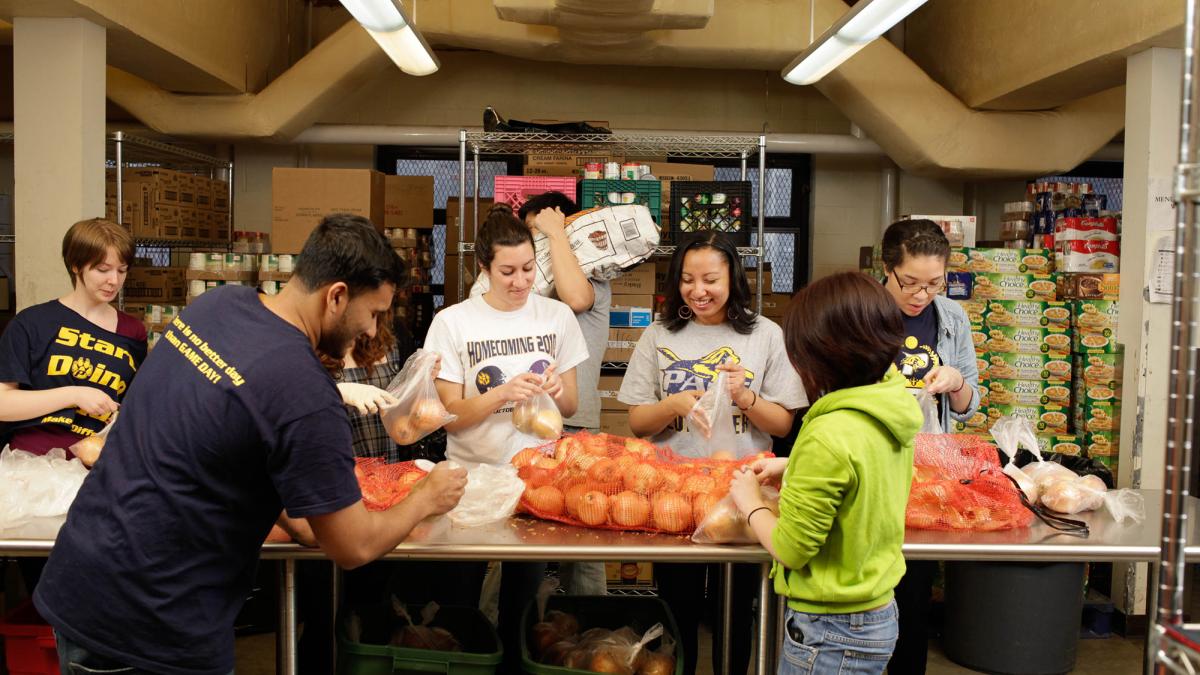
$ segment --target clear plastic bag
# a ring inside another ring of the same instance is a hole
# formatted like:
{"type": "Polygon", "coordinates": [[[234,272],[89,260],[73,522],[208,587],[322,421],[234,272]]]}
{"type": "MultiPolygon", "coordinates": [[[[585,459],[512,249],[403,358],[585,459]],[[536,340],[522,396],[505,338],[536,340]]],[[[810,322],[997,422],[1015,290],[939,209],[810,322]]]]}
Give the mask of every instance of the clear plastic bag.
{"type": "Polygon", "coordinates": [[[538,395],[514,404],[512,416],[514,426],[521,432],[542,440],[556,440],[563,434],[563,418],[552,398],[546,392],[542,391],[538,395]]]}
{"type": "Polygon", "coordinates": [[[922,411],[924,420],[923,425],[919,433],[938,434],[944,433],[940,420],[938,400],[934,395],[929,394],[926,390],[922,389],[914,395],[922,411]]]}
{"type": "Polygon", "coordinates": [[[732,458],[737,456],[737,445],[733,422],[733,406],[728,389],[728,372],[720,369],[716,378],[693,406],[687,417],[689,429],[700,441],[699,445],[707,451],[705,455],[712,456],[718,453],[728,453],[732,458]]]}
{"type": "Polygon", "coordinates": [[[19,450],[14,450],[6,446],[0,453],[0,536],[7,538],[54,538],[88,472],[78,459],[66,460],[66,452],[59,448],[41,456],[19,450]]]}
{"type": "Polygon", "coordinates": [[[398,445],[411,445],[434,431],[455,420],[456,416],[449,413],[441,402],[434,384],[433,372],[439,355],[428,350],[418,349],[408,359],[401,370],[388,385],[386,391],[397,399],[397,404],[381,409],[380,416],[389,435],[398,445]]]}
{"type": "Polygon", "coordinates": [[[93,466],[101,454],[106,438],[116,421],[120,411],[115,411],[111,416],[105,427],[95,434],[82,438],[67,449],[82,462],[84,466],[89,467],[93,466]]]}
{"type": "MultiPolygon", "coordinates": [[[[759,544],[758,538],[738,509],[731,496],[727,494],[722,498],[705,513],[701,512],[702,506],[698,501],[694,506],[694,519],[699,524],[691,538],[694,543],[739,544],[759,544]]],[[[760,488],[766,506],[778,517],[779,492],[774,487],[764,486],[760,488]]]]}
{"type": "Polygon", "coordinates": [[[1039,450],[1035,433],[1030,422],[1022,417],[1006,416],[996,421],[991,429],[991,433],[998,447],[1009,460],[1001,471],[1013,479],[1032,504],[1036,504],[1040,494],[1036,482],[1030,474],[1015,465],[1014,461],[1022,445],[1036,458],[1038,465],[1044,463],[1039,450]]]}
{"type": "Polygon", "coordinates": [[[1144,497],[1139,492],[1129,489],[1110,490],[1104,497],[1104,505],[1116,522],[1121,523],[1128,519],[1133,520],[1135,525],[1139,525],[1145,521],[1144,497]]]}
{"type": "Polygon", "coordinates": [[[447,514],[451,521],[458,527],[476,527],[506,519],[514,513],[525,488],[525,483],[518,477],[516,467],[507,465],[479,465],[469,470],[467,483],[464,493],[457,506],[447,514]]]}

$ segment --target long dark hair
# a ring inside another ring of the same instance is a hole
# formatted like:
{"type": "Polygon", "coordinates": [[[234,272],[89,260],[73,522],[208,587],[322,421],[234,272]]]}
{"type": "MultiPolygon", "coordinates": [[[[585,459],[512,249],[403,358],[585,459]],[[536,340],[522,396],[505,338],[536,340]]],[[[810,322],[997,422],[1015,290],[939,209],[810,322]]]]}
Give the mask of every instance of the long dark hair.
{"type": "Polygon", "coordinates": [[[811,400],[837,390],[875,383],[884,377],[901,349],[905,335],[903,317],[895,301],[881,285],[866,275],[855,272],[843,272],[819,279],[797,293],[788,307],[783,327],[788,358],[798,373],[811,400]]]}
{"type": "Polygon", "coordinates": [[[949,242],[942,228],[932,220],[924,219],[898,221],[889,226],[882,239],[881,257],[888,270],[892,270],[903,263],[906,257],[927,256],[937,257],[947,263],[950,252],[949,242]]]}
{"type": "Polygon", "coordinates": [[[533,250],[533,237],[529,228],[514,215],[511,205],[501,203],[493,205],[488,212],[476,235],[475,256],[480,266],[485,270],[489,269],[495,254],[495,246],[517,246],[527,242],[533,250]]]}
{"type": "Polygon", "coordinates": [[[750,334],[753,330],[757,315],[750,309],[750,291],[744,268],[735,246],[724,234],[716,231],[708,231],[693,237],[678,245],[670,262],[663,311],[663,323],[669,332],[678,332],[691,320],[680,317],[680,309],[686,305],[680,292],[683,261],[689,251],[710,248],[724,255],[729,271],[729,294],[725,310],[726,316],[738,334],[750,334]]]}

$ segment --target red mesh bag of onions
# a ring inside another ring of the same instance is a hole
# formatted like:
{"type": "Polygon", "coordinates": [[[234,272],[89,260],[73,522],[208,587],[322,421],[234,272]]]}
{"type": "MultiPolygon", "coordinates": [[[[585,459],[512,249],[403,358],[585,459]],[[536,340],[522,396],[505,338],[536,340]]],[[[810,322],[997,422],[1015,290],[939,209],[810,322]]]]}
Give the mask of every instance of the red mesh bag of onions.
{"type": "Polygon", "coordinates": [[[367,509],[373,511],[381,511],[391,508],[407,497],[416,483],[426,476],[426,472],[417,467],[414,462],[387,463],[381,458],[361,458],[356,458],[355,474],[363,495],[363,502],[367,509]]]}
{"type": "Polygon", "coordinates": [[[993,531],[1025,527],[1031,524],[1034,514],[1023,505],[1017,488],[1002,471],[996,447],[981,437],[955,434],[918,434],[915,440],[914,471],[911,490],[906,512],[906,526],[915,529],[993,531]]]}
{"type": "Polygon", "coordinates": [[[606,434],[579,432],[540,446],[523,449],[511,459],[526,487],[518,509],[539,518],[594,528],[690,534],[726,493],[734,472],[757,459],[773,456],[766,452],[741,459],[699,459],[677,455],[668,448],[656,446],[646,440],[606,434]]]}

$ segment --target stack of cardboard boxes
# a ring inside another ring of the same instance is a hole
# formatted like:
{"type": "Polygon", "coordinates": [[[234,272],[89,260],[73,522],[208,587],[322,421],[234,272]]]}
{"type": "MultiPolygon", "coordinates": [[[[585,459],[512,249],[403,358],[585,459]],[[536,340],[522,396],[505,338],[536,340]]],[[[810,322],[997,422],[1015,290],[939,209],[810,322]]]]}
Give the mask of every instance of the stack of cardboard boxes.
{"type": "MultiPolygon", "coordinates": [[[[129,227],[134,237],[140,239],[205,241],[228,242],[230,237],[229,186],[227,182],[161,168],[142,168],[123,170],[121,222],[129,227]]],[[[115,170],[108,170],[106,184],[106,219],[117,220],[117,187],[115,170]]]]}

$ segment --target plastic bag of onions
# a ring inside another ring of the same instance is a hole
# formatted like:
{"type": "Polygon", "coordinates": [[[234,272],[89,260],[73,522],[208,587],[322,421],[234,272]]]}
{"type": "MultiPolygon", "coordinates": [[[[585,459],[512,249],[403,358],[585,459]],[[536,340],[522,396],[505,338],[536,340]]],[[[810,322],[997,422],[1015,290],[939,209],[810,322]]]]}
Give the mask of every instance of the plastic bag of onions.
{"type": "Polygon", "coordinates": [[[401,370],[388,385],[386,391],[397,399],[397,404],[380,409],[381,418],[390,437],[399,445],[411,445],[434,431],[455,420],[456,416],[448,412],[439,399],[434,382],[434,370],[437,365],[438,354],[419,348],[408,359],[401,370]]]}

